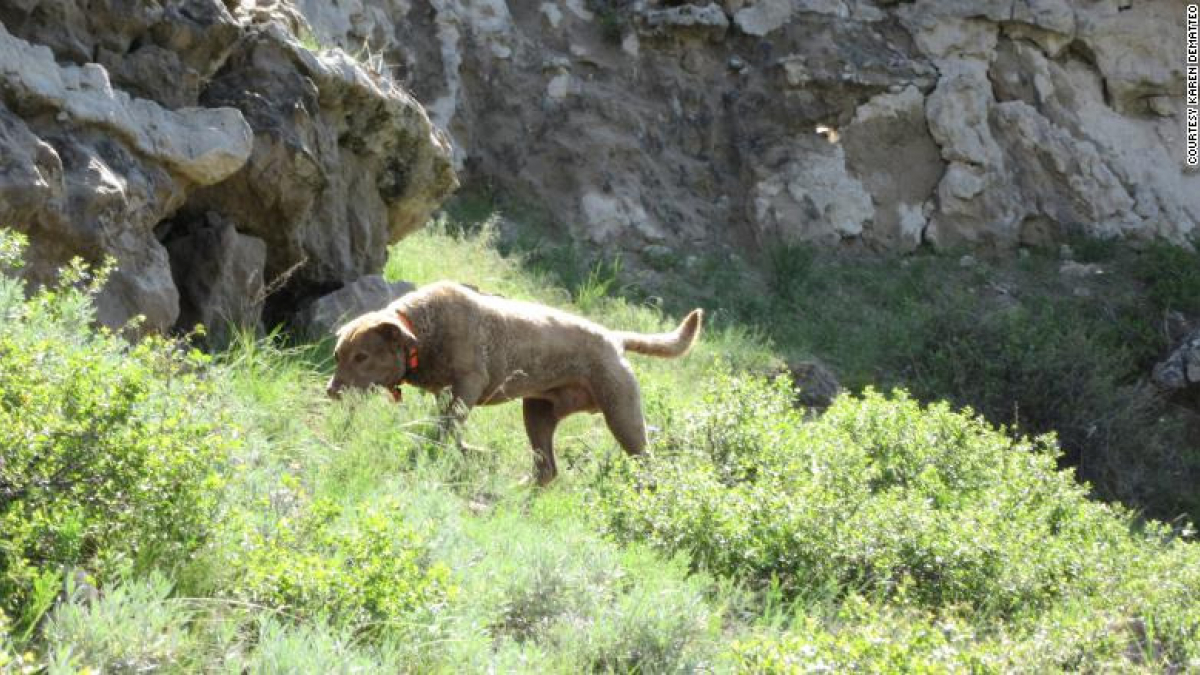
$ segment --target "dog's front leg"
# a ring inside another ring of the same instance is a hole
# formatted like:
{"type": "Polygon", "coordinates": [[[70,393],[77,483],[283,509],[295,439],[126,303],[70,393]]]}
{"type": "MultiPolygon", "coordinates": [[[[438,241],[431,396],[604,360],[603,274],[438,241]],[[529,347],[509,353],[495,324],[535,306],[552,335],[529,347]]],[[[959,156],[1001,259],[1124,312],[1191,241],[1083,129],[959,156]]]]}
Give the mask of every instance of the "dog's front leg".
{"type": "Polygon", "coordinates": [[[472,375],[461,378],[451,386],[451,396],[442,415],[442,424],[440,432],[441,440],[452,439],[457,447],[464,452],[469,449],[462,439],[462,429],[471,409],[479,400],[486,386],[487,379],[479,375],[472,375]]]}

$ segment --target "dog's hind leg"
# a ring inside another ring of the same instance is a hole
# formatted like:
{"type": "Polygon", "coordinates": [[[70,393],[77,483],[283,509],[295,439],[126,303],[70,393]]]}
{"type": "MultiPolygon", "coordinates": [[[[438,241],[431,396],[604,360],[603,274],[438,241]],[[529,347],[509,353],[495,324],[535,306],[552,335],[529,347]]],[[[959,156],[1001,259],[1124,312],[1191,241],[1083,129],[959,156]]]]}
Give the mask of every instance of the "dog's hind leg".
{"type": "Polygon", "coordinates": [[[647,443],[646,429],[642,412],[639,386],[627,363],[623,361],[617,365],[606,368],[593,381],[593,395],[612,434],[628,455],[636,456],[644,454],[647,443]]]}
{"type": "Polygon", "coordinates": [[[556,477],[557,471],[553,447],[553,437],[558,421],[552,402],[540,399],[526,398],[523,402],[523,413],[525,428],[534,452],[535,467],[538,485],[545,486],[556,477]]]}

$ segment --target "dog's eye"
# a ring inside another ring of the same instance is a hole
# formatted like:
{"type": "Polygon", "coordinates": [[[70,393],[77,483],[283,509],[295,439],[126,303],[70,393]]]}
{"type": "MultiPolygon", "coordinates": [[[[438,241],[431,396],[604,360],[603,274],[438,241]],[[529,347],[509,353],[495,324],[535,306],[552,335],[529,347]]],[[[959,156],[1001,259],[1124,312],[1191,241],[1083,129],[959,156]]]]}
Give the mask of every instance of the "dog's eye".
{"type": "Polygon", "coordinates": [[[353,362],[357,363],[361,363],[368,359],[368,355],[364,352],[357,352],[353,357],[353,362]]]}

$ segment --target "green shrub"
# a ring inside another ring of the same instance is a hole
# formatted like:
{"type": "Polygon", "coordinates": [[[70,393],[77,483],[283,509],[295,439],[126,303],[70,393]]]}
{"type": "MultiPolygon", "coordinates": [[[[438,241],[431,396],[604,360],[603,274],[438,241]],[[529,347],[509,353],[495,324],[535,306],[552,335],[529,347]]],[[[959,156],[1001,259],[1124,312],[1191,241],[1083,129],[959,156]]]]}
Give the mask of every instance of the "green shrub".
{"type": "Polygon", "coordinates": [[[245,655],[239,654],[227,664],[227,672],[260,673],[317,673],[333,675],[372,673],[391,673],[410,672],[405,662],[382,658],[367,646],[356,643],[353,636],[321,624],[297,624],[266,616],[260,621],[255,634],[253,648],[245,655]]]}
{"type": "Polygon", "coordinates": [[[646,574],[638,576],[629,589],[612,600],[613,605],[582,630],[580,625],[562,621],[554,629],[551,641],[563,653],[573,655],[586,671],[611,673],[620,672],[648,673],[701,671],[711,635],[718,626],[711,606],[689,588],[672,588],[669,581],[646,574]]]}
{"type": "Polygon", "coordinates": [[[759,631],[732,643],[722,659],[736,671],[775,674],[825,672],[918,673],[1105,672],[1174,672],[1190,660],[1167,650],[1164,642],[1147,638],[1144,621],[1123,621],[1104,611],[1053,611],[1027,625],[1003,625],[985,628],[963,616],[878,605],[853,596],[830,617],[802,615],[785,631],[759,631]]]}
{"type": "Polygon", "coordinates": [[[1200,502],[1193,487],[1200,474],[1200,448],[1194,444],[1153,387],[1132,377],[1160,348],[1158,335],[1146,334],[1149,324],[1132,321],[1126,308],[1105,319],[1073,300],[1033,298],[1004,310],[982,313],[976,308],[961,305],[943,312],[925,328],[921,341],[914,346],[909,383],[912,393],[923,399],[945,399],[957,405],[968,405],[992,421],[1029,434],[1055,432],[1065,450],[1064,463],[1078,468],[1080,476],[1096,485],[1103,496],[1139,506],[1160,517],[1173,518],[1182,512],[1200,515],[1200,502]]]}
{"type": "Polygon", "coordinates": [[[34,654],[19,654],[14,646],[10,632],[11,627],[8,617],[0,609],[0,673],[33,673],[39,671],[34,654]]]}
{"type": "Polygon", "coordinates": [[[831,624],[810,616],[800,617],[786,633],[763,632],[732,642],[725,657],[736,672],[775,674],[825,672],[928,673],[973,672],[999,672],[996,658],[985,645],[978,645],[972,628],[957,620],[945,618],[938,620],[924,613],[881,610],[855,598],[842,609],[831,624]]]}
{"type": "MultiPolygon", "coordinates": [[[[0,608],[19,620],[24,635],[60,589],[62,571],[80,567],[108,579],[115,570],[173,566],[184,560],[205,538],[211,526],[220,461],[235,444],[236,432],[226,427],[223,415],[213,406],[212,386],[197,370],[205,360],[162,339],[147,339],[133,345],[106,330],[93,328],[93,297],[104,282],[104,274],[93,275],[77,262],[64,270],[58,283],[27,294],[23,282],[0,274],[0,608]]],[[[11,268],[21,247],[12,236],[0,233],[0,248],[11,268]]]]}
{"type": "Polygon", "coordinates": [[[186,628],[192,614],[180,602],[170,600],[171,584],[159,574],[151,574],[142,579],[112,585],[94,602],[79,601],[62,603],[50,615],[44,632],[47,642],[56,646],[48,659],[56,672],[78,672],[82,668],[91,668],[98,672],[138,672],[174,670],[190,647],[186,628]]]}
{"type": "Polygon", "coordinates": [[[1200,665],[1197,655],[1195,604],[1187,595],[1176,598],[1171,606],[1160,606],[1158,612],[1139,617],[1124,598],[1108,607],[1100,603],[1062,605],[1018,623],[985,624],[968,613],[938,612],[875,603],[853,595],[827,616],[803,612],[784,630],[760,629],[731,642],[721,660],[734,671],[772,674],[826,672],[915,673],[1110,672],[1133,673],[1191,672],[1200,665]]]}
{"type": "Polygon", "coordinates": [[[1053,438],[1015,441],[966,412],[954,412],[944,403],[924,408],[901,392],[890,398],[868,391],[862,398],[842,397],[815,423],[790,408],[790,391],[780,383],[773,387],[745,378],[719,379],[702,409],[667,431],[644,476],[612,481],[605,486],[604,503],[612,532],[626,539],[644,539],[665,550],[689,552],[697,564],[721,574],[777,586],[790,597],[830,589],[853,589],[870,596],[926,607],[968,606],[985,613],[1004,616],[1038,610],[1067,595],[1096,593],[1137,546],[1156,546],[1154,537],[1131,537],[1128,520],[1120,510],[1088,501],[1069,473],[1056,471],[1053,438]]]}
{"type": "Polygon", "coordinates": [[[466,619],[474,628],[458,628],[457,636],[479,632],[486,636],[483,645],[464,643],[442,647],[442,635],[430,635],[432,646],[423,648],[416,670],[460,672],[493,669],[504,672],[698,672],[709,661],[720,630],[720,616],[707,598],[714,588],[704,575],[689,575],[685,560],[666,559],[644,546],[618,546],[595,529],[590,504],[578,492],[555,489],[522,496],[493,506],[489,512],[462,519],[439,517],[442,558],[457,561],[454,577],[462,589],[456,601],[439,614],[441,627],[466,619]]]}
{"type": "Polygon", "coordinates": [[[322,499],[313,503],[297,518],[283,518],[273,533],[246,532],[243,550],[235,557],[234,594],[302,616],[327,618],[336,624],[358,630],[397,621],[415,610],[434,608],[454,594],[446,565],[427,562],[427,542],[422,535],[405,524],[400,505],[387,498],[376,504],[349,510],[322,499]]]}
{"type": "Polygon", "coordinates": [[[1162,242],[1154,242],[1139,254],[1134,265],[1134,273],[1147,287],[1148,295],[1159,309],[1178,311],[1193,315],[1200,313],[1200,252],[1162,242]]]}

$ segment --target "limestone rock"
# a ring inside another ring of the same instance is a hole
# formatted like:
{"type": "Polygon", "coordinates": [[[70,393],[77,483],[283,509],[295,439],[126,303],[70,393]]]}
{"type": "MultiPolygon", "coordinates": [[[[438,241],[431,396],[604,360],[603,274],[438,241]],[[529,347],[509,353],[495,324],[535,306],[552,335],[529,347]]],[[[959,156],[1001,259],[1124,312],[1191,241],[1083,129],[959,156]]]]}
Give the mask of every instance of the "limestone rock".
{"type": "Polygon", "coordinates": [[[791,19],[793,11],[793,0],[755,0],[748,6],[737,10],[734,16],[734,23],[740,30],[748,35],[761,37],[765,36],[778,29],[791,19]]]}
{"type": "MultiPolygon", "coordinates": [[[[53,278],[56,269],[78,255],[96,264],[112,257],[117,267],[97,302],[100,321],[117,327],[142,314],[141,330],[163,331],[198,321],[256,324],[264,279],[286,281],[266,303],[275,320],[286,318],[299,301],[381,267],[388,244],[423,224],[431,210],[456,186],[447,139],[433,128],[420,104],[386,76],[386,66],[372,57],[365,66],[337,49],[312,54],[295,37],[308,34],[304,19],[289,2],[245,4],[210,0],[169,0],[151,3],[74,0],[39,0],[0,4],[0,224],[26,232],[31,241],[24,273],[37,284],[53,278]]],[[[378,19],[369,2],[359,6],[378,19]]]]}
{"type": "Polygon", "coordinates": [[[1111,97],[1111,105],[1118,113],[1136,115],[1148,112],[1147,100],[1160,95],[1182,97],[1184,81],[1183,70],[1184,60],[1177,53],[1184,43],[1182,9],[1178,3],[1164,2],[1146,2],[1132,3],[1126,8],[1117,7],[1117,2],[1097,3],[1090,11],[1079,13],[1078,37],[1090,50],[1111,97]]]}
{"type": "Polygon", "coordinates": [[[155,236],[154,227],[182,205],[191,186],[219,181],[238,169],[250,152],[249,128],[236,110],[165,109],[149,100],[133,99],[112,87],[102,66],[59,66],[50,51],[15,37],[0,24],[0,143],[5,148],[0,182],[0,222],[30,234],[29,262],[24,271],[35,283],[46,282],[72,257],[79,256],[97,264],[110,257],[118,265],[98,303],[99,320],[111,326],[123,326],[136,315],[145,316],[144,329],[166,330],[178,316],[178,295],[172,279],[167,254],[155,236]]]}
{"type": "Polygon", "coordinates": [[[796,392],[796,403],[804,407],[820,410],[827,409],[843,390],[835,374],[825,365],[816,359],[789,363],[787,368],[796,392]]]}
{"type": "Polygon", "coordinates": [[[298,5],[307,21],[314,31],[338,44],[370,45],[376,51],[396,40],[396,23],[406,17],[412,8],[412,0],[343,0],[333,3],[323,0],[299,0],[298,5]]]}
{"type": "Polygon", "coordinates": [[[1157,385],[1167,390],[1181,390],[1191,388],[1200,387],[1200,330],[1196,330],[1187,337],[1162,361],[1155,366],[1152,373],[1152,378],[1157,385]]]}
{"type": "Polygon", "coordinates": [[[863,238],[879,248],[906,251],[915,249],[922,243],[927,220],[925,213],[927,204],[945,169],[938,146],[931,135],[926,118],[925,98],[917,87],[910,85],[899,92],[879,94],[858,108],[853,119],[841,134],[849,166],[859,167],[860,181],[876,206],[872,226],[864,231],[863,238]]]}
{"type": "Polygon", "coordinates": [[[851,11],[849,4],[843,0],[795,0],[795,10],[799,12],[808,12],[833,16],[843,18],[849,18],[851,11]]]}
{"type": "Polygon", "coordinates": [[[579,234],[598,243],[612,243],[624,235],[635,234],[643,241],[661,241],[665,238],[663,232],[651,218],[638,200],[631,197],[626,198],[593,192],[583,196],[581,210],[586,228],[579,234]]]}
{"type": "Polygon", "coordinates": [[[972,59],[955,59],[944,62],[941,67],[941,77],[936,89],[930,94],[927,105],[930,130],[935,140],[941,148],[944,160],[979,166],[997,165],[1001,157],[1001,151],[994,139],[989,123],[989,116],[993,102],[986,64],[972,59]]]}
{"type": "Polygon", "coordinates": [[[0,23],[0,78],[8,90],[6,97],[21,108],[51,108],[75,123],[95,126],[120,137],[139,153],[153,157],[184,178],[201,185],[213,184],[241,168],[249,155],[250,143],[249,129],[239,112],[230,108],[168,110],[150,101],[133,98],[121,91],[113,89],[105,69],[95,64],[59,67],[48,48],[36,46],[14,37],[0,23]]]}
{"type": "Polygon", "coordinates": [[[237,223],[239,230],[267,242],[266,276],[269,281],[287,274],[290,292],[280,297],[289,305],[308,288],[319,290],[382,268],[388,245],[423,225],[430,213],[458,184],[450,166],[448,142],[435,129],[418,103],[389,80],[373,75],[340,50],[315,54],[301,47],[280,25],[272,23],[249,30],[200,98],[207,105],[240,108],[254,131],[254,150],[245,167],[220,185],[198,191],[189,199],[188,210],[217,212],[237,223]]]}
{"type": "Polygon", "coordinates": [[[372,50],[381,50],[455,141],[454,162],[470,181],[545,207],[565,236],[621,247],[635,259],[652,243],[688,252],[771,244],[780,237],[825,242],[861,242],[873,248],[909,250],[921,245],[1009,249],[1025,244],[1049,245],[1078,234],[1190,241],[1200,233],[1200,174],[1183,171],[1179,44],[1184,40],[1176,0],[1130,2],[1057,0],[723,0],[719,3],[643,0],[622,4],[616,13],[591,12],[583,0],[518,3],[505,0],[437,0],[426,12],[403,0],[349,0],[312,9],[314,24],[334,26],[325,37],[355,52],[370,33],[372,50]],[[722,35],[719,44],[688,35],[722,35]],[[397,19],[380,25],[375,9],[397,19]],[[814,137],[823,128],[835,147],[814,137]]]}
{"type": "Polygon", "coordinates": [[[666,8],[645,10],[640,16],[641,23],[649,32],[659,34],[675,34],[684,33],[703,36],[713,40],[719,40],[723,38],[729,26],[729,20],[720,6],[715,3],[701,4],[683,4],[666,8]]]}
{"type": "MultiPolygon", "coordinates": [[[[809,155],[805,162],[787,161],[781,170],[768,174],[756,184],[754,192],[754,223],[759,239],[766,244],[833,243],[845,238],[860,236],[875,216],[873,204],[862,183],[847,171],[843,148],[829,144],[823,153],[809,155]]],[[[801,153],[793,151],[789,155],[801,153]]]]}
{"type": "Polygon", "coordinates": [[[998,134],[1007,146],[1009,158],[1019,158],[1021,169],[1015,177],[1021,189],[1022,201],[1027,210],[1058,223],[1081,223],[1083,232],[1095,236],[1109,237],[1124,234],[1134,226],[1131,211],[1135,202],[1104,161],[1099,151],[1091,142],[1073,137],[1069,132],[1055,125],[1030,106],[1019,101],[996,104],[994,122],[998,134]]]}
{"type": "Polygon", "coordinates": [[[31,43],[43,45],[52,50],[57,61],[81,65],[94,60],[107,70],[113,85],[138,98],[147,98],[170,108],[196,106],[200,86],[218,68],[240,32],[236,21],[221,0],[172,0],[168,2],[116,2],[112,0],[39,0],[33,2],[24,1],[0,4],[0,21],[16,36],[31,43]]]}
{"type": "MultiPolygon", "coordinates": [[[[1109,105],[1111,98],[1105,80],[1082,59],[1050,60],[1036,50],[1017,46],[1012,51],[1033,87],[1004,92],[1027,102],[1053,123],[1085,145],[1094,146],[1101,160],[1124,189],[1103,201],[1109,205],[1124,192],[1129,198],[1128,209],[1101,223],[1104,231],[1093,233],[1143,238],[1157,237],[1180,243],[1200,233],[1200,174],[1182,172],[1178,153],[1183,141],[1182,110],[1174,117],[1123,115],[1109,105]]],[[[1177,96],[1172,99],[1181,105],[1182,98],[1177,96]]]]}
{"type": "Polygon", "coordinates": [[[983,243],[1001,247],[1012,246],[1018,239],[1021,220],[1020,197],[1011,185],[1005,170],[1003,151],[993,134],[990,122],[993,100],[985,62],[971,58],[952,58],[941,62],[942,75],[936,89],[929,96],[926,107],[930,131],[948,166],[937,188],[938,210],[931,219],[925,234],[929,240],[944,247],[983,243]]]}
{"type": "Polygon", "coordinates": [[[347,321],[363,313],[380,309],[401,296],[416,289],[413,284],[406,282],[388,282],[380,275],[367,275],[313,301],[296,317],[296,326],[303,334],[315,338],[328,337],[347,321]]]}

